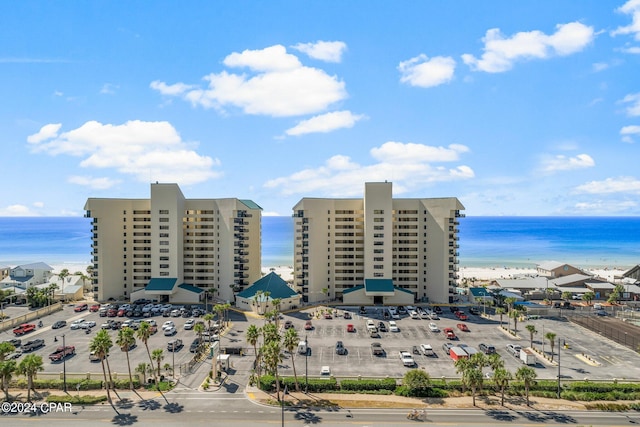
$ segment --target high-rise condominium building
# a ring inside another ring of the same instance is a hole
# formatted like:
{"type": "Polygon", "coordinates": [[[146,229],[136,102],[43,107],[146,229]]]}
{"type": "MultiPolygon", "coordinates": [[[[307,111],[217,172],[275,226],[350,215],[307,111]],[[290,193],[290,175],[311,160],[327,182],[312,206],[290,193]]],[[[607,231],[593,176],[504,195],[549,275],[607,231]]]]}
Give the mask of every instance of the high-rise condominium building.
{"type": "Polygon", "coordinates": [[[93,287],[98,301],[105,301],[111,298],[135,300],[141,298],[170,302],[196,302],[205,296],[233,301],[234,295],[261,277],[261,208],[252,201],[232,198],[218,199],[186,199],[177,184],[151,183],[151,199],[117,199],[89,198],[85,204],[86,216],[92,218],[92,235],[93,287]]]}
{"type": "Polygon", "coordinates": [[[302,293],[304,302],[315,302],[335,298],[358,304],[408,304],[416,301],[449,302],[449,289],[456,285],[458,277],[458,222],[464,207],[457,198],[393,198],[391,182],[365,183],[364,199],[303,198],[293,208],[295,233],[294,252],[294,288],[302,293]]]}

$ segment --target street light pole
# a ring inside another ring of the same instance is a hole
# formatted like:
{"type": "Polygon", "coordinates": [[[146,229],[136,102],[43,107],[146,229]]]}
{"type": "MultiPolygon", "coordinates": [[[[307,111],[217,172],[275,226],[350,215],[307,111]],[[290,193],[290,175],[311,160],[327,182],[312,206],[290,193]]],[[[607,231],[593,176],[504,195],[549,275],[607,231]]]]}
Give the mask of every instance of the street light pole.
{"type": "Polygon", "coordinates": [[[285,397],[287,393],[287,387],[285,384],[285,386],[282,398],[280,404],[281,402],[281,423],[282,427],[284,427],[284,403],[285,397]]]}
{"type": "Polygon", "coordinates": [[[557,391],[557,398],[560,399],[561,391],[561,379],[560,368],[561,370],[560,355],[561,351],[560,346],[560,338],[558,338],[558,372],[557,391]]]}
{"type": "Polygon", "coordinates": [[[63,390],[66,394],[67,392],[66,369],[66,349],[65,334],[62,334],[63,344],[63,390]]]}
{"type": "Polygon", "coordinates": [[[307,335],[305,335],[305,351],[306,349],[305,358],[305,394],[308,394],[308,342],[307,335]]]}

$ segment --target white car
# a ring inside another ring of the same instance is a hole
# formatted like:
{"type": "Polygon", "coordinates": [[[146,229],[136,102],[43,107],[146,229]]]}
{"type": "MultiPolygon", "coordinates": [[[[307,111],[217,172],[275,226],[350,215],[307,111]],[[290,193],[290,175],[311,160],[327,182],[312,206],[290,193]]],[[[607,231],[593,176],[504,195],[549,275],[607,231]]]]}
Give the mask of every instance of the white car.
{"type": "Polygon", "coordinates": [[[177,333],[177,331],[175,327],[172,326],[164,329],[164,335],[167,336],[171,336],[177,333]]]}
{"type": "Polygon", "coordinates": [[[398,332],[400,331],[398,325],[397,327],[397,323],[394,321],[389,321],[389,331],[392,332],[398,332]]]}
{"type": "Polygon", "coordinates": [[[177,309],[173,309],[170,313],[171,317],[180,317],[181,315],[181,311],[177,309]]]}
{"type": "Polygon", "coordinates": [[[439,317],[437,313],[433,312],[431,312],[430,315],[430,319],[433,320],[439,320],[439,317]]]}
{"type": "Polygon", "coordinates": [[[324,376],[329,375],[331,375],[331,370],[329,366],[322,366],[321,369],[320,374],[324,376]]]}
{"type": "Polygon", "coordinates": [[[195,324],[195,319],[191,318],[185,322],[184,327],[185,330],[189,330],[193,329],[193,328],[195,324]]]}
{"type": "Polygon", "coordinates": [[[92,328],[96,326],[96,322],[94,321],[86,321],[81,324],[80,323],[80,328],[83,329],[88,329],[92,328]]]}
{"type": "Polygon", "coordinates": [[[400,351],[399,354],[400,358],[402,361],[404,366],[411,367],[415,366],[415,361],[410,353],[406,351],[400,351]]]}
{"type": "Polygon", "coordinates": [[[70,326],[70,329],[75,330],[75,329],[79,329],[81,328],[81,324],[85,322],[85,319],[79,319],[74,321],[73,321],[70,326]]]}
{"type": "Polygon", "coordinates": [[[431,314],[431,312],[427,310],[423,310],[421,314],[420,313],[421,318],[425,319],[429,319],[431,314]]]}
{"type": "Polygon", "coordinates": [[[391,306],[388,310],[389,315],[391,319],[399,319],[400,317],[396,309],[392,307],[391,306]]]}
{"type": "Polygon", "coordinates": [[[432,346],[429,344],[421,344],[420,347],[420,349],[423,355],[428,356],[433,356],[434,354],[434,352],[432,346]]]}
{"type": "Polygon", "coordinates": [[[410,317],[413,319],[419,319],[419,315],[417,311],[413,310],[411,311],[410,312],[410,317]]]}
{"type": "Polygon", "coordinates": [[[433,322],[429,323],[429,328],[431,332],[439,332],[440,330],[438,326],[434,323],[433,322]]]}
{"type": "Polygon", "coordinates": [[[162,327],[163,331],[164,330],[168,328],[175,328],[175,325],[173,321],[165,321],[162,327]]]}

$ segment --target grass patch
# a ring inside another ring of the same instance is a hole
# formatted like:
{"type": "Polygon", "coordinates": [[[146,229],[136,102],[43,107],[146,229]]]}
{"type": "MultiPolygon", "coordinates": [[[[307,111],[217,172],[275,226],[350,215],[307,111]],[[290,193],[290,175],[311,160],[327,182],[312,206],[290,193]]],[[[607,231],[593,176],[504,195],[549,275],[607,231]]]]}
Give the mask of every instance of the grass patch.
{"type": "Polygon", "coordinates": [[[107,396],[105,395],[98,396],[92,395],[73,396],[71,395],[50,395],[46,397],[46,401],[52,403],[69,403],[83,405],[90,405],[99,403],[107,401],[107,396]]]}

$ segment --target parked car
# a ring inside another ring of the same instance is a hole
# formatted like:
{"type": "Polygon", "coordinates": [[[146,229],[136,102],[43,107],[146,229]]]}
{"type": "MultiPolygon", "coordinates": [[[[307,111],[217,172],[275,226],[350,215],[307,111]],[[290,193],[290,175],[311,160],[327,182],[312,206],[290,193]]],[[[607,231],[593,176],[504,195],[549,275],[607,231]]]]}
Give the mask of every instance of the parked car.
{"type": "Polygon", "coordinates": [[[387,332],[387,328],[385,323],[381,321],[378,324],[378,329],[382,332],[387,332]]]}
{"type": "Polygon", "coordinates": [[[436,323],[431,322],[430,324],[429,322],[429,328],[431,332],[439,332],[440,330],[436,323]]]}
{"type": "Polygon", "coordinates": [[[191,318],[185,322],[184,327],[185,330],[189,330],[193,329],[193,328],[195,324],[195,319],[191,318]]]}
{"type": "Polygon", "coordinates": [[[383,356],[384,354],[384,350],[379,342],[373,342],[375,343],[371,343],[371,347],[372,353],[374,356],[383,356]]]}
{"type": "Polygon", "coordinates": [[[356,331],[354,325],[352,324],[348,324],[347,327],[347,332],[354,332],[356,331]]]}
{"type": "Polygon", "coordinates": [[[177,332],[176,328],[173,326],[169,326],[171,327],[164,328],[164,335],[167,336],[171,336],[176,334],[177,332]]]}
{"type": "Polygon", "coordinates": [[[68,323],[64,320],[58,320],[52,324],[52,329],[58,329],[66,326],[67,324],[68,323]]]}
{"type": "Polygon", "coordinates": [[[337,341],[335,346],[335,350],[336,354],[341,355],[345,355],[347,354],[347,350],[344,346],[342,341],[337,341]]]}
{"type": "Polygon", "coordinates": [[[45,343],[43,339],[35,339],[27,342],[22,345],[22,351],[24,352],[28,352],[33,351],[45,345],[45,343]]]}
{"type": "Polygon", "coordinates": [[[478,347],[480,350],[486,354],[491,354],[496,353],[496,350],[494,346],[492,345],[487,344],[483,343],[480,343],[478,347]]]}
{"type": "Polygon", "coordinates": [[[320,375],[324,376],[328,376],[331,375],[331,370],[329,366],[322,366],[321,368],[320,375]]]}
{"type": "Polygon", "coordinates": [[[173,321],[165,321],[162,327],[163,331],[164,330],[171,327],[175,328],[175,325],[173,321]]]}
{"type": "Polygon", "coordinates": [[[434,356],[435,354],[431,345],[429,344],[421,344],[420,346],[420,350],[424,356],[434,356]]]}
{"type": "Polygon", "coordinates": [[[408,367],[412,367],[415,366],[415,361],[412,356],[408,351],[399,351],[399,356],[404,366],[408,367]]]}
{"type": "Polygon", "coordinates": [[[70,328],[71,329],[73,330],[80,329],[82,324],[85,322],[85,319],[83,318],[75,320],[71,323],[70,328]]]}
{"type": "Polygon", "coordinates": [[[464,332],[469,332],[469,329],[467,325],[463,323],[460,323],[456,325],[458,329],[464,332]]]}
{"type": "Polygon", "coordinates": [[[350,313],[351,312],[345,311],[343,314],[343,318],[346,319],[351,319],[352,317],[350,313]]]}
{"type": "Polygon", "coordinates": [[[167,346],[167,350],[172,352],[177,351],[179,351],[183,346],[183,341],[180,339],[173,339],[168,342],[167,346]]]}
{"type": "Polygon", "coordinates": [[[311,320],[307,320],[305,323],[304,329],[307,330],[311,330],[313,329],[313,325],[311,320]]]}
{"type": "Polygon", "coordinates": [[[190,348],[190,352],[193,353],[197,352],[197,351],[201,344],[201,342],[199,338],[197,338],[191,343],[190,348]]]}
{"type": "Polygon", "coordinates": [[[284,329],[289,329],[293,327],[293,322],[290,320],[286,320],[288,321],[285,321],[284,325],[284,329]]]}
{"type": "Polygon", "coordinates": [[[389,331],[392,332],[399,332],[400,330],[395,321],[389,321],[389,331]]]}
{"type": "Polygon", "coordinates": [[[456,340],[457,338],[452,328],[445,328],[443,331],[445,335],[446,338],[450,340],[456,340]]]}
{"type": "Polygon", "coordinates": [[[88,309],[88,304],[84,303],[82,303],[77,305],[76,305],[74,309],[75,312],[80,312],[84,311],[88,309]]]}
{"type": "Polygon", "coordinates": [[[520,345],[508,344],[506,347],[507,351],[512,355],[519,358],[520,354],[521,347],[520,345]]]}

